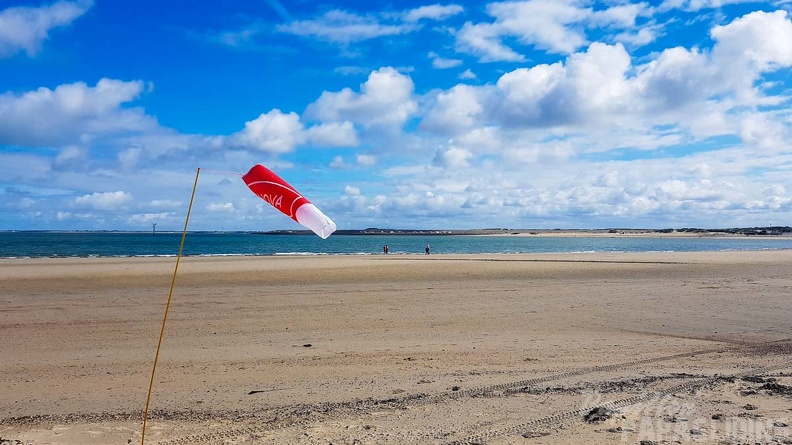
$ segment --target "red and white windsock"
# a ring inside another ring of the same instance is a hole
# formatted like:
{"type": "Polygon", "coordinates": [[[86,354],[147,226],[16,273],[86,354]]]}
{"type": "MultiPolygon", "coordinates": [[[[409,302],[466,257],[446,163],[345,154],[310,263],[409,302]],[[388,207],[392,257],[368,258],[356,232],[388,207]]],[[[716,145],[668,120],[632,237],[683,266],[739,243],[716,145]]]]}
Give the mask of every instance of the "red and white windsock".
{"type": "Polygon", "coordinates": [[[262,165],[256,164],[242,178],[249,188],[258,196],[294,220],[312,231],[325,240],[336,230],[336,224],[293,187],[273,172],[262,165]]]}

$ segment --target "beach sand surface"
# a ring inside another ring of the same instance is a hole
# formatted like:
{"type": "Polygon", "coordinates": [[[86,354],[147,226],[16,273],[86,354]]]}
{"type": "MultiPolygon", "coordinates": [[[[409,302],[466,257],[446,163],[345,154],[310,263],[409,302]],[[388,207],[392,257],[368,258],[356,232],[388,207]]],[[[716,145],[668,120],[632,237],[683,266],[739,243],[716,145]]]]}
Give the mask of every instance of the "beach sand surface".
{"type": "MultiPolygon", "coordinates": [[[[752,252],[528,255],[398,255],[287,257],[190,257],[181,259],[155,376],[145,444],[418,444],[483,443],[493,444],[686,443],[784,443],[791,438],[792,410],[792,250],[752,252]],[[586,413],[599,406],[601,417],[586,420],[586,413]]],[[[142,416],[176,258],[0,259],[0,444],[120,444],[141,443],[142,416]]]]}

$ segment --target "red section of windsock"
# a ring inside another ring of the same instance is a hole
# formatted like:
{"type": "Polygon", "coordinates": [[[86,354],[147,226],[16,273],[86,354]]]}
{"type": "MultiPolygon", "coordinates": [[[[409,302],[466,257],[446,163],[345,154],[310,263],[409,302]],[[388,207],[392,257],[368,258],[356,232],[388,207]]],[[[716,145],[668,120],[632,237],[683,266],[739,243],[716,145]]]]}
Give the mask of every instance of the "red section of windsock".
{"type": "Polygon", "coordinates": [[[261,165],[257,164],[246,174],[242,178],[249,188],[258,196],[297,222],[297,209],[305,204],[311,203],[289,184],[272,171],[261,165]]]}

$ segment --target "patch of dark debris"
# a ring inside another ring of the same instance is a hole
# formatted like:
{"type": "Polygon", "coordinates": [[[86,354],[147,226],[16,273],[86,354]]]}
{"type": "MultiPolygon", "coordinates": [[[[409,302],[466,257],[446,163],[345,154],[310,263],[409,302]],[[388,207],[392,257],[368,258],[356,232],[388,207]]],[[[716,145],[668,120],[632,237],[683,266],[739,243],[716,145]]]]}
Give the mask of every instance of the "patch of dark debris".
{"type": "MultiPolygon", "coordinates": [[[[143,411],[138,412],[112,412],[90,413],[74,413],[62,415],[52,414],[43,414],[0,419],[0,425],[8,426],[23,425],[60,424],[95,423],[117,421],[143,421],[143,411]]],[[[179,411],[161,410],[149,411],[148,419],[181,421],[196,420],[239,420],[256,417],[256,414],[247,413],[240,410],[214,411],[183,410],[179,411]]],[[[0,445],[5,445],[1,441],[0,445]]]]}
{"type": "Polygon", "coordinates": [[[595,391],[602,394],[627,392],[632,391],[642,391],[646,389],[647,385],[664,380],[685,379],[704,378],[708,376],[682,373],[676,373],[672,374],[659,376],[649,376],[637,378],[600,382],[595,382],[577,386],[566,386],[538,387],[528,386],[512,389],[505,391],[506,394],[514,394],[519,393],[536,395],[549,394],[562,394],[579,393],[583,391],[595,391]]]}
{"type": "Polygon", "coordinates": [[[605,421],[609,419],[614,416],[617,412],[605,407],[597,407],[592,409],[584,415],[584,420],[588,423],[600,423],[605,421]]]}
{"type": "Polygon", "coordinates": [[[755,345],[744,345],[745,352],[755,355],[767,355],[771,354],[780,355],[792,355],[792,339],[787,339],[782,341],[763,343],[755,345]]]}
{"type": "Polygon", "coordinates": [[[24,442],[19,440],[11,439],[0,437],[0,445],[28,445],[28,442],[24,442]]]}
{"type": "Polygon", "coordinates": [[[754,394],[759,391],[766,391],[766,394],[773,396],[792,396],[792,386],[782,384],[778,383],[778,379],[771,377],[766,377],[766,378],[755,376],[748,376],[741,379],[746,382],[762,385],[755,387],[750,390],[741,392],[741,395],[749,395],[754,394]]]}
{"type": "Polygon", "coordinates": [[[550,435],[550,433],[549,432],[529,431],[530,432],[523,433],[522,436],[524,438],[528,438],[528,439],[532,438],[536,438],[543,437],[550,435]]]}
{"type": "MultiPolygon", "coordinates": [[[[235,421],[264,418],[268,421],[278,421],[283,419],[304,418],[317,414],[325,414],[331,412],[351,412],[370,409],[374,407],[383,406],[394,407],[413,401],[419,401],[427,398],[426,394],[416,394],[398,398],[376,399],[370,398],[344,402],[328,402],[316,404],[302,404],[284,407],[266,412],[252,412],[240,410],[150,410],[148,418],[152,420],[193,421],[220,420],[235,421]]],[[[143,421],[143,411],[138,412],[119,412],[79,413],[62,415],[48,414],[14,417],[0,419],[0,426],[54,424],[97,423],[111,421],[143,421]]]]}

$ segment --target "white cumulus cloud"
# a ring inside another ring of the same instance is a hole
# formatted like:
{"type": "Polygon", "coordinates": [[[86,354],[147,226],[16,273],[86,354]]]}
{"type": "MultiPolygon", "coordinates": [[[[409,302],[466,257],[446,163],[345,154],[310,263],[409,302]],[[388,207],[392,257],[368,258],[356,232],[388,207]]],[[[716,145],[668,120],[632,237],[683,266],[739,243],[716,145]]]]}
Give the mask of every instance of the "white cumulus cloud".
{"type": "Polygon", "coordinates": [[[340,10],[333,10],[327,12],[319,18],[312,20],[303,20],[295,21],[277,27],[279,31],[286,33],[308,37],[314,37],[319,39],[342,44],[372,39],[383,36],[397,35],[413,31],[414,26],[409,24],[383,24],[378,18],[370,16],[363,16],[340,10]]]}
{"type": "Polygon", "coordinates": [[[624,125],[629,121],[632,126],[648,123],[681,125],[705,135],[740,133],[730,116],[747,106],[777,105],[784,97],[770,97],[756,83],[764,74],[792,66],[792,22],[785,11],[771,13],[753,12],[722,26],[715,27],[712,32],[715,43],[711,52],[677,47],[664,49],[642,64],[634,64],[631,56],[622,44],[591,43],[586,50],[569,55],[564,62],[541,64],[504,73],[494,86],[457,86],[434,95],[420,128],[460,137],[473,129],[488,125],[501,125],[511,128],[528,128],[601,125],[605,123],[624,125]]]}
{"type": "Polygon", "coordinates": [[[103,211],[121,209],[133,200],[132,195],[123,191],[116,191],[114,192],[97,192],[81,196],[74,199],[74,203],[77,207],[103,211]]]}
{"type": "Polygon", "coordinates": [[[84,14],[93,4],[93,0],[83,0],[79,1],[61,1],[41,7],[12,7],[0,11],[0,58],[12,56],[22,50],[29,56],[36,56],[41,50],[43,43],[49,36],[49,32],[54,28],[66,26],[84,14]]]}
{"type": "Polygon", "coordinates": [[[674,9],[680,9],[688,11],[698,11],[703,9],[718,8],[731,4],[750,3],[754,3],[756,0],[664,0],[659,9],[663,10],[674,9]]]}
{"type": "Polygon", "coordinates": [[[404,20],[408,22],[416,22],[422,19],[443,20],[463,12],[464,8],[462,6],[454,4],[450,5],[444,5],[436,4],[432,5],[423,6],[407,11],[404,15],[404,20]]]}
{"type": "Polygon", "coordinates": [[[435,105],[425,116],[421,125],[424,128],[443,133],[455,133],[472,127],[477,124],[477,119],[484,109],[479,96],[483,94],[479,89],[466,85],[457,85],[445,92],[441,92],[437,95],[435,105]]]}
{"type": "Polygon", "coordinates": [[[209,212],[219,212],[223,213],[234,212],[235,208],[234,204],[230,202],[223,203],[211,203],[205,207],[209,212]]]}
{"type": "Polygon", "coordinates": [[[361,195],[361,192],[359,188],[350,185],[346,185],[344,188],[344,194],[346,195],[353,196],[357,196],[361,195]]]}
{"type": "Polygon", "coordinates": [[[0,143],[30,146],[58,144],[73,142],[86,135],[125,129],[140,128],[151,124],[146,118],[134,110],[125,110],[120,108],[121,104],[135,100],[143,91],[145,84],[141,81],[124,81],[102,78],[93,88],[82,82],[60,85],[53,90],[43,87],[20,94],[7,92],[0,95],[0,143]]]}
{"type": "Polygon", "coordinates": [[[274,109],[267,113],[263,113],[257,118],[245,123],[245,128],[232,136],[232,143],[238,146],[266,152],[283,153],[291,151],[297,146],[305,141],[304,127],[296,113],[292,112],[285,114],[278,109],[274,109]]]}
{"type": "Polygon", "coordinates": [[[603,2],[606,6],[610,3],[616,3],[603,9],[595,9],[600,4],[579,0],[526,0],[489,3],[486,9],[493,21],[477,23],[467,22],[456,34],[456,48],[460,51],[478,56],[482,62],[508,61],[517,62],[526,60],[521,47],[538,49],[557,54],[570,54],[591,43],[587,31],[594,29],[605,30],[607,35],[616,34],[616,41],[630,42],[639,46],[649,43],[655,39],[661,27],[653,23],[637,24],[637,17],[650,17],[655,10],[645,2],[630,4],[618,4],[623,2],[603,2]]]}
{"type": "Polygon", "coordinates": [[[368,154],[358,154],[356,157],[356,161],[358,165],[365,166],[371,166],[376,164],[376,157],[372,155],[368,154]]]}
{"type": "Polygon", "coordinates": [[[792,65],[792,24],[786,11],[779,10],[771,13],[759,11],[753,12],[735,20],[727,25],[715,27],[711,32],[712,37],[717,40],[713,57],[717,59],[723,59],[722,63],[749,64],[759,71],[768,71],[792,65]]]}
{"type": "Polygon", "coordinates": [[[358,146],[359,142],[356,131],[352,122],[345,121],[343,122],[334,122],[316,125],[311,127],[307,130],[307,137],[314,145],[322,147],[329,147],[358,146]]]}
{"type": "Polygon", "coordinates": [[[447,69],[456,67],[462,64],[462,60],[458,59],[450,59],[441,57],[436,53],[432,51],[428,53],[428,57],[432,60],[432,67],[439,69],[447,69]]]}
{"type": "Polygon", "coordinates": [[[182,204],[181,201],[165,199],[155,199],[150,202],[150,206],[154,208],[172,209],[176,208],[182,204]]]}
{"type": "Polygon", "coordinates": [[[309,106],[306,111],[307,115],[325,122],[337,122],[350,121],[368,127],[400,128],[411,115],[417,110],[417,106],[412,97],[414,86],[412,79],[390,67],[384,67],[371,73],[366,82],[361,85],[360,93],[356,93],[347,87],[339,92],[323,92],[320,98],[309,106]]]}
{"type": "Polygon", "coordinates": [[[442,168],[453,169],[465,168],[469,166],[468,162],[472,157],[472,153],[467,149],[456,147],[451,147],[446,149],[437,151],[434,159],[433,164],[442,168]]]}

